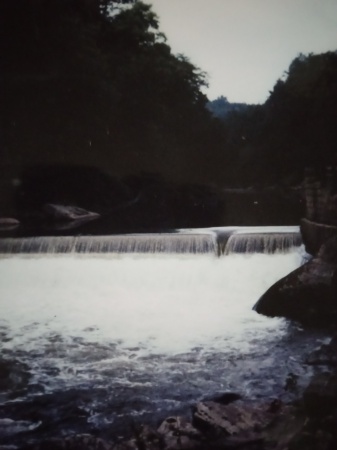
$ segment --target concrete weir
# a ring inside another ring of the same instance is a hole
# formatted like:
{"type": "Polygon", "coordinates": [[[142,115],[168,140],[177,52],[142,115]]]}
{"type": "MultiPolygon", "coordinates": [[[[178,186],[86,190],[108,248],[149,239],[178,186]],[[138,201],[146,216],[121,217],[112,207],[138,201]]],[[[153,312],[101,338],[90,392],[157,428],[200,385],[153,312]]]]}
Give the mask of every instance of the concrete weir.
{"type": "Polygon", "coordinates": [[[301,236],[298,227],[225,227],[221,228],[215,228],[192,230],[182,230],[172,233],[140,234],[101,236],[47,236],[16,238],[6,238],[0,239],[0,254],[13,254],[78,253],[143,253],[204,254],[227,255],[231,253],[265,253],[269,254],[278,252],[283,253],[293,248],[301,245],[301,236]]]}

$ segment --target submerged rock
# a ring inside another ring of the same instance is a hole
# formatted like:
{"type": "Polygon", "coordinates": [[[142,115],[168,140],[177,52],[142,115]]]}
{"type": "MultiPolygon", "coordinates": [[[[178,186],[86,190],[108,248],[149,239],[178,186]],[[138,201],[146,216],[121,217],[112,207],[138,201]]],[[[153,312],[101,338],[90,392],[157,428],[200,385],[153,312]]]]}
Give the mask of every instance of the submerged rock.
{"type": "Polygon", "coordinates": [[[313,259],[277,282],[259,299],[254,308],[258,313],[273,317],[278,316],[296,320],[304,324],[312,326],[318,326],[337,327],[337,238],[332,238],[322,246],[317,256],[313,259]]]}

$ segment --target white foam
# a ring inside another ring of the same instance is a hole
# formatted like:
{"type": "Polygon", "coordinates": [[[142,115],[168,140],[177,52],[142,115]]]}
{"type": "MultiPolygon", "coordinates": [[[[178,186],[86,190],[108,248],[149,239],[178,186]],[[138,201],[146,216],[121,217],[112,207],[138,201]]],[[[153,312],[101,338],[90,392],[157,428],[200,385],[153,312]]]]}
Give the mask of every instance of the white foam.
{"type": "Polygon", "coordinates": [[[282,320],[264,318],[251,310],[256,301],[270,285],[300,265],[301,256],[294,252],[289,254],[265,255],[232,255],[221,258],[203,255],[185,256],[159,255],[155,256],[109,255],[51,255],[40,257],[17,256],[0,260],[0,323],[8,328],[12,340],[2,344],[2,348],[21,348],[37,351],[50,334],[60,335],[66,339],[74,336],[97,342],[122,342],[122,347],[140,346],[144,352],[178,353],[188,351],[197,345],[206,348],[222,348],[225,344],[237,348],[249,345],[249,341],[256,333],[267,338],[271,330],[282,332],[282,320]]]}

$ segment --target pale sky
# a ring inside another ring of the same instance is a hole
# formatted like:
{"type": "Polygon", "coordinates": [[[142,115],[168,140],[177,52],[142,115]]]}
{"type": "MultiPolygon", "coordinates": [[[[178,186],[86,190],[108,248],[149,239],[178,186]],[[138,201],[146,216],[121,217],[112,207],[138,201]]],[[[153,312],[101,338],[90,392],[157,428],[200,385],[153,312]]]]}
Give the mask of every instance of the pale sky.
{"type": "Polygon", "coordinates": [[[318,53],[337,50],[337,0],[143,0],[153,5],[153,10],[160,18],[160,31],[165,33],[174,54],[182,53],[209,75],[209,88],[205,92],[211,100],[223,95],[233,102],[264,103],[275,83],[288,68],[292,60],[300,53],[318,53]]]}

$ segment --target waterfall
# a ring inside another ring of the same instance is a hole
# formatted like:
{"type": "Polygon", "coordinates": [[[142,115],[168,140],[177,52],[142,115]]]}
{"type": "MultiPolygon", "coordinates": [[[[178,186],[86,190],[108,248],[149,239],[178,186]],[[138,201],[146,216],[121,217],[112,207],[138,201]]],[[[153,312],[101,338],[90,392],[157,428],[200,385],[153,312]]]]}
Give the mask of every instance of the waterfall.
{"type": "Polygon", "coordinates": [[[300,246],[302,242],[299,227],[223,227],[194,230],[180,230],[176,233],[139,234],[103,236],[65,236],[51,237],[47,236],[19,238],[6,238],[0,239],[0,254],[16,254],[20,253],[27,254],[64,253],[138,253],[205,254],[228,255],[234,253],[265,253],[270,254],[279,252],[283,253],[288,251],[292,248],[300,246]]]}
{"type": "Polygon", "coordinates": [[[216,237],[214,233],[175,233],[101,236],[82,236],[74,237],[70,236],[60,237],[42,237],[20,238],[10,238],[0,239],[0,253],[6,254],[29,253],[27,254],[62,253],[174,253],[179,254],[188,253],[192,254],[217,253],[217,248],[216,237]]]}
{"type": "Polygon", "coordinates": [[[286,253],[295,247],[299,247],[302,243],[300,232],[287,232],[253,233],[238,232],[233,234],[230,236],[224,249],[224,254],[227,255],[235,253],[262,253],[266,254],[281,253],[286,253]]]}
{"type": "MultiPolygon", "coordinates": [[[[299,243],[298,227],[270,228],[183,230],[170,234],[103,236],[12,238],[0,239],[0,252],[15,253],[9,258],[0,256],[0,352],[15,371],[29,373],[29,380],[20,379],[20,390],[15,380],[1,391],[1,411],[3,416],[15,422],[26,405],[52,430],[56,419],[63,427],[56,427],[55,437],[66,434],[83,433],[85,423],[104,435],[108,427],[118,437],[131,422],[137,425],[151,417],[189,414],[191,405],[201,398],[212,398],[226,391],[237,392],[248,398],[262,400],[276,397],[287,403],[300,393],[283,389],[289,372],[298,375],[298,388],[303,389],[312,372],[304,362],[303,354],[308,354],[322,341],[310,338],[306,332],[280,318],[270,318],[257,314],[252,308],[256,301],[274,283],[302,264],[302,257],[298,249],[272,254],[231,254],[217,258],[221,248],[230,247],[235,240],[275,240],[281,248],[285,249],[284,239],[299,243]],[[73,420],[73,411],[78,411],[79,401],[83,407],[83,421],[73,420]],[[162,252],[158,257],[143,254],[134,258],[134,252],[162,252]],[[185,256],[164,253],[190,253],[185,256]],[[55,257],[45,253],[59,253],[55,257]]],[[[38,427],[35,435],[37,441],[45,436],[45,427],[38,427]]],[[[14,432],[6,442],[16,442],[14,432]]]]}

